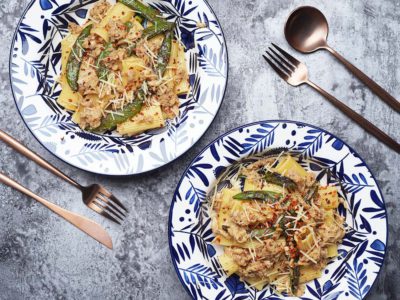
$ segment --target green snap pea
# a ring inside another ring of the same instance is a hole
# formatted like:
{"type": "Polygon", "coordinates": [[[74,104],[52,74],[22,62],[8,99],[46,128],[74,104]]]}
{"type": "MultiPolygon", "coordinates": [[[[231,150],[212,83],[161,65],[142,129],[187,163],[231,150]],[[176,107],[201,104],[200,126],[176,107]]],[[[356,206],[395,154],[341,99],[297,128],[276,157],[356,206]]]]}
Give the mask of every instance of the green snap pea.
{"type": "MultiPolygon", "coordinates": [[[[173,25],[171,27],[171,23],[162,23],[164,24],[155,25],[145,28],[142,33],[141,39],[147,39],[147,40],[152,38],[159,34],[169,31],[172,29],[173,25]]],[[[127,47],[127,52],[128,56],[134,55],[134,51],[137,45],[137,42],[136,42],[127,47]]]]}
{"type": "Polygon", "coordinates": [[[318,194],[319,185],[316,181],[310,188],[307,192],[304,198],[305,202],[310,205],[312,200],[315,199],[318,194]]]}
{"type": "Polygon", "coordinates": [[[273,202],[277,201],[281,198],[282,194],[270,191],[265,191],[259,190],[261,191],[247,191],[237,194],[233,197],[233,199],[240,200],[254,200],[271,201],[273,202]]]}
{"type": "Polygon", "coordinates": [[[159,17],[160,12],[153,8],[144,4],[141,2],[137,0],[119,0],[117,1],[127,6],[133,10],[139,13],[147,19],[154,23],[165,22],[167,22],[165,20],[159,17]]]}
{"type": "Polygon", "coordinates": [[[158,74],[159,73],[164,76],[165,71],[170,59],[171,53],[172,42],[172,38],[173,34],[172,31],[168,31],[165,35],[165,37],[163,41],[158,54],[156,70],[158,74]]]}
{"type": "Polygon", "coordinates": [[[78,82],[79,72],[83,56],[85,52],[82,46],[84,40],[89,36],[91,29],[93,25],[91,24],[84,28],[78,37],[73,46],[66,65],[66,73],[67,81],[69,85],[73,91],[78,91],[78,82]]]}
{"type": "Polygon", "coordinates": [[[291,289],[293,294],[296,295],[297,291],[299,287],[300,271],[300,269],[298,265],[296,265],[293,269],[292,267],[290,271],[291,289]]]}
{"type": "Polygon", "coordinates": [[[106,44],[104,50],[101,52],[96,61],[97,73],[99,79],[102,80],[107,80],[108,75],[109,71],[105,64],[104,64],[103,60],[112,52],[113,48],[112,43],[111,44],[110,42],[106,44]]]}
{"type": "Polygon", "coordinates": [[[103,118],[101,123],[99,127],[91,130],[97,132],[103,132],[115,129],[117,125],[124,122],[133,117],[139,113],[142,107],[144,100],[144,92],[140,89],[136,98],[133,102],[126,105],[122,110],[118,111],[114,114],[110,113],[104,118],[103,118]]]}
{"type": "Polygon", "coordinates": [[[293,191],[297,188],[297,184],[292,180],[290,178],[286,177],[274,172],[269,172],[269,171],[265,174],[264,178],[267,182],[281,186],[283,186],[289,190],[289,191],[293,191]]]}

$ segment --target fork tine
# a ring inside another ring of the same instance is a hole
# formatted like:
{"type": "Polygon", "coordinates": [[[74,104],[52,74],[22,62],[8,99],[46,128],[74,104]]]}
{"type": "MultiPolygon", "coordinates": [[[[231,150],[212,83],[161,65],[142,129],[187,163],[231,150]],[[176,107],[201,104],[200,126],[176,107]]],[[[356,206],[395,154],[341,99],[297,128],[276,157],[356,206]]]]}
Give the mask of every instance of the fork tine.
{"type": "Polygon", "coordinates": [[[277,65],[287,74],[290,76],[290,74],[293,72],[287,68],[284,64],[272,54],[270,52],[266,51],[266,52],[275,63],[277,65]]]}
{"type": "Polygon", "coordinates": [[[291,64],[288,60],[283,57],[272,48],[270,47],[267,48],[270,50],[274,55],[275,53],[275,57],[277,57],[281,62],[285,64],[285,66],[289,68],[291,72],[294,72],[296,68],[295,66],[291,64]]]}
{"type": "Polygon", "coordinates": [[[289,76],[285,73],[272,62],[267,56],[263,55],[264,58],[268,63],[275,71],[280,77],[286,81],[288,80],[289,76]]]}
{"type": "Polygon", "coordinates": [[[112,201],[121,208],[127,212],[128,212],[127,208],[112,194],[105,189],[103,188],[102,188],[98,191],[107,197],[111,201],[112,201]]]}
{"type": "Polygon", "coordinates": [[[113,210],[107,205],[103,203],[101,199],[97,198],[96,197],[93,201],[93,203],[99,207],[105,212],[112,216],[112,217],[117,219],[119,221],[123,221],[123,217],[122,217],[113,210]]]}
{"type": "Polygon", "coordinates": [[[279,52],[291,62],[294,66],[298,66],[300,63],[300,61],[299,61],[292,56],[288,53],[276,45],[277,44],[271,43],[279,52]]]}
{"type": "Polygon", "coordinates": [[[126,217],[126,214],[106,196],[100,192],[95,196],[99,199],[107,205],[108,205],[114,210],[120,214],[121,216],[126,217]]]}
{"type": "Polygon", "coordinates": [[[121,225],[121,223],[111,215],[102,209],[102,207],[93,202],[92,202],[88,204],[88,208],[89,207],[96,212],[112,221],[120,225],[121,225]]]}

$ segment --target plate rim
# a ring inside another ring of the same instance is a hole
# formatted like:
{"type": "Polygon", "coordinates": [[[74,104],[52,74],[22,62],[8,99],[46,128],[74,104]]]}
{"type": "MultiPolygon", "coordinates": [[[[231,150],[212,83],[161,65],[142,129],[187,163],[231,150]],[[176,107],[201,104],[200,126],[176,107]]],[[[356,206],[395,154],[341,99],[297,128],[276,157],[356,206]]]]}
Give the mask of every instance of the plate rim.
{"type": "Polygon", "coordinates": [[[30,133],[40,145],[58,159],[67,164],[78,169],[89,173],[90,174],[94,174],[113,177],[124,177],[142,175],[148,174],[167,166],[174,162],[195,146],[204,136],[209,130],[218,115],[225,98],[229,79],[229,58],[228,47],[226,41],[225,34],[217,15],[207,0],[202,0],[214,16],[219,25],[224,43],[226,62],[226,77],[224,89],[222,95],[221,100],[213,118],[204,131],[187,149],[166,163],[145,171],[137,172],[126,174],[115,174],[103,172],[96,172],[89,170],[63,159],[43,144],[41,140],[36,136],[28,125],[23,116],[21,111],[18,106],[14,90],[11,72],[12,64],[12,57],[18,31],[23,20],[29,10],[37,0],[30,0],[20,16],[13,34],[8,58],[8,74],[12,97],[14,101],[15,107],[26,128],[28,129],[30,133]]]}
{"type": "Polygon", "coordinates": [[[168,218],[168,243],[171,260],[177,277],[187,293],[191,298],[192,296],[186,284],[185,284],[173,257],[172,248],[172,233],[171,229],[172,221],[172,214],[177,194],[185,175],[189,169],[196,160],[201,155],[220,139],[225,137],[241,129],[263,123],[286,123],[299,124],[313,128],[327,133],[339,140],[352,152],[365,164],[365,166],[370,173],[372,178],[375,182],[383,201],[386,215],[386,231],[385,250],[382,264],[368,291],[362,299],[366,299],[369,295],[384,267],[387,254],[387,246],[389,238],[389,217],[387,213],[386,200],[385,202],[384,196],[376,178],[369,166],[365,161],[347,142],[330,132],[315,125],[313,125],[300,121],[281,119],[268,119],[266,120],[261,120],[248,123],[241,125],[227,131],[214,139],[209,143],[193,158],[183,172],[172,197],[168,218]]]}

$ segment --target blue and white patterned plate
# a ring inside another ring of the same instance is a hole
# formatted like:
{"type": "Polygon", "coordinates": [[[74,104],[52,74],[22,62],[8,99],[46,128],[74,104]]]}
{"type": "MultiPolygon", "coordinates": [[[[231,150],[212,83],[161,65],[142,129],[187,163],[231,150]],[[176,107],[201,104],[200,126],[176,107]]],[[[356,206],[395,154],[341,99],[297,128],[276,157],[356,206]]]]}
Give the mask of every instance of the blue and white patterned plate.
{"type": "Polygon", "coordinates": [[[142,173],[162,166],[174,160],[188,150],[204,134],[219,110],[225,91],[227,79],[227,53],[225,41],[220,25],[213,11],[205,0],[151,0],[146,2],[160,10],[170,20],[176,20],[177,26],[176,34],[185,45],[190,77],[191,92],[182,97],[179,114],[175,119],[168,122],[166,128],[148,132],[132,138],[124,138],[115,133],[108,135],[100,135],[82,131],[71,119],[71,115],[55,102],[61,90],[56,81],[60,73],[61,65],[61,40],[67,33],[68,22],[83,23],[95,0],[37,0],[31,2],[23,14],[14,36],[10,57],[10,77],[14,98],[18,109],[28,128],[44,147],[61,159],[79,168],[96,173],[111,175],[128,175],[142,173]]]}
{"type": "Polygon", "coordinates": [[[268,286],[260,292],[240,281],[237,275],[226,277],[216,257],[223,253],[222,247],[211,244],[214,237],[211,229],[208,205],[205,200],[216,179],[226,168],[244,157],[272,149],[280,152],[285,149],[300,161],[305,168],[316,173],[318,179],[326,183],[337,185],[348,204],[348,209],[339,206],[339,213],[344,216],[350,228],[339,248],[339,256],[330,262],[323,272],[323,276],[306,284],[305,295],[300,299],[363,299],[371,288],[383,263],[387,239],[387,216],[384,201],[377,183],[368,167],[355,151],[335,136],[319,128],[302,123],[290,121],[262,121],[237,128],[221,136],[205,148],[192,162],[183,175],[175,192],[169,215],[169,238],[172,260],[180,281],[194,299],[240,300],[282,299],[268,286]]]}

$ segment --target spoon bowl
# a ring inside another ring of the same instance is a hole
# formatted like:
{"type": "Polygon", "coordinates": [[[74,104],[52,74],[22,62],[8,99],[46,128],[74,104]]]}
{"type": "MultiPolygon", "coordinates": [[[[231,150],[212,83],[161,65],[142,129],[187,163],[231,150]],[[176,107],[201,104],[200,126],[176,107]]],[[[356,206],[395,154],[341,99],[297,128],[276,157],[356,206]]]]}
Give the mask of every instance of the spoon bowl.
{"type": "Polygon", "coordinates": [[[327,47],[327,40],[329,28],[327,20],[320,10],[309,6],[304,6],[298,8],[291,13],[286,23],[284,31],[286,39],[291,46],[302,53],[310,53],[327,47]]]}

